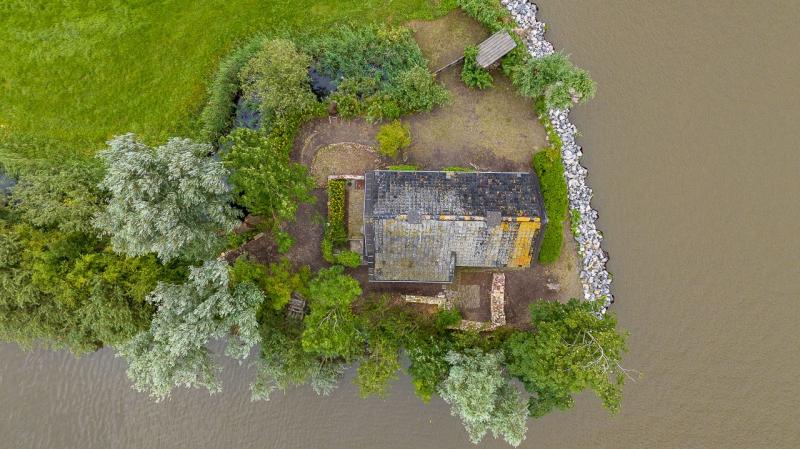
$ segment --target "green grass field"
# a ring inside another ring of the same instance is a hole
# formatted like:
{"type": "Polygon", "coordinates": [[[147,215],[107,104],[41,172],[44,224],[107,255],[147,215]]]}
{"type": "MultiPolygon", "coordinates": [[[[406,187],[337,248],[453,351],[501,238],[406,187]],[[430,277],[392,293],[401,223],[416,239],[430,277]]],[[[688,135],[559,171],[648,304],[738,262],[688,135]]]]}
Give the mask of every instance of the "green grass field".
{"type": "Polygon", "coordinates": [[[0,5],[0,148],[0,161],[10,165],[16,160],[58,161],[66,157],[91,155],[114,135],[130,131],[135,132],[151,143],[160,142],[173,135],[197,137],[197,115],[204,101],[206,86],[221,57],[239,42],[254,33],[280,29],[322,30],[332,23],[342,21],[361,23],[381,21],[404,22],[408,20],[437,17],[453,7],[453,0],[206,0],[199,2],[187,0],[85,0],[78,2],[11,0],[0,5]]]}

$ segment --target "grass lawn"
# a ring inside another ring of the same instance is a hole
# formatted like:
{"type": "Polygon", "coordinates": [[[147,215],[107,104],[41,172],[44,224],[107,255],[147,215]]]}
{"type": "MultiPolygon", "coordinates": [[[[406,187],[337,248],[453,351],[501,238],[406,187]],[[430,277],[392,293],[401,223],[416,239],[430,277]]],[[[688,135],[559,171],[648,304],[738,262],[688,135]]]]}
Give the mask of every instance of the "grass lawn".
{"type": "Polygon", "coordinates": [[[257,32],[281,29],[324,29],[333,22],[346,21],[358,23],[381,21],[399,22],[437,17],[454,7],[453,0],[206,0],[199,2],[187,0],[85,0],[78,2],[37,1],[4,3],[0,8],[0,41],[2,45],[0,70],[0,162],[12,163],[16,160],[58,161],[66,157],[91,155],[114,135],[130,131],[135,132],[151,143],[160,143],[171,135],[197,136],[197,115],[204,101],[206,86],[220,58],[239,42],[257,32]]]}

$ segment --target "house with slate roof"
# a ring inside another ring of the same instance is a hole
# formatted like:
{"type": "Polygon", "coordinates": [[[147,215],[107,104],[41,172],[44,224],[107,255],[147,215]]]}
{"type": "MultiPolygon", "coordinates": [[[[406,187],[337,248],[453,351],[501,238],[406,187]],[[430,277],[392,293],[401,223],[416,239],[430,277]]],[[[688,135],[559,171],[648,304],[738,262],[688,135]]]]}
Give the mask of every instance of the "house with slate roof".
{"type": "Polygon", "coordinates": [[[536,177],[532,172],[455,172],[433,171],[392,171],[378,170],[366,173],[364,179],[364,260],[368,266],[370,282],[404,282],[447,283],[453,281],[456,267],[478,267],[489,268],[528,267],[535,259],[546,218],[536,177]]]}

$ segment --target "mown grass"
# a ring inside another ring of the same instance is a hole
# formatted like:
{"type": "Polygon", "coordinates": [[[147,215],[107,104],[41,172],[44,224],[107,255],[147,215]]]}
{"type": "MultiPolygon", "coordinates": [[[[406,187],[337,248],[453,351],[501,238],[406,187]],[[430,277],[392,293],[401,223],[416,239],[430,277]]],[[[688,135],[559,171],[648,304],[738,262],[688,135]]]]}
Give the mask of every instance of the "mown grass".
{"type": "Polygon", "coordinates": [[[221,58],[236,45],[257,32],[325,29],[335,22],[367,23],[385,21],[398,23],[413,19],[429,19],[438,17],[454,7],[453,0],[208,0],[202,2],[176,0],[157,2],[142,0],[86,0],[79,2],[33,2],[11,0],[0,4],[0,39],[3,49],[0,66],[0,161],[11,163],[12,159],[58,161],[66,157],[91,155],[113,135],[130,131],[137,133],[147,142],[156,143],[174,135],[199,137],[198,115],[206,97],[206,87],[221,58]]]}

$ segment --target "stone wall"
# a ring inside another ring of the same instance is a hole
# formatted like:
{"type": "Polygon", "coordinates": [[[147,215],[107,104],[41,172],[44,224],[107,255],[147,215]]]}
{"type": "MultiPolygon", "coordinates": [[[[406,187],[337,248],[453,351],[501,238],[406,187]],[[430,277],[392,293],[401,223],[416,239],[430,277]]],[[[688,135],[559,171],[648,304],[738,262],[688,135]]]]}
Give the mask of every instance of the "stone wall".
{"type": "MultiPolygon", "coordinates": [[[[562,155],[568,189],[570,210],[579,212],[580,218],[579,223],[573,223],[578,250],[582,266],[579,274],[586,301],[603,301],[602,314],[615,301],[611,291],[612,278],[606,268],[607,256],[601,247],[603,237],[595,223],[599,215],[591,206],[592,190],[586,183],[587,169],[580,165],[582,150],[575,140],[577,129],[569,120],[569,110],[558,110],[554,109],[549,111],[549,118],[555,130],[563,142],[562,155]]],[[[539,58],[555,52],[553,45],[544,38],[545,24],[536,20],[538,6],[526,0],[501,0],[502,4],[508,9],[518,26],[522,29],[527,49],[534,58],[539,58]]]]}

